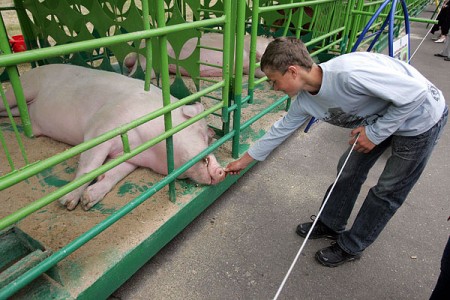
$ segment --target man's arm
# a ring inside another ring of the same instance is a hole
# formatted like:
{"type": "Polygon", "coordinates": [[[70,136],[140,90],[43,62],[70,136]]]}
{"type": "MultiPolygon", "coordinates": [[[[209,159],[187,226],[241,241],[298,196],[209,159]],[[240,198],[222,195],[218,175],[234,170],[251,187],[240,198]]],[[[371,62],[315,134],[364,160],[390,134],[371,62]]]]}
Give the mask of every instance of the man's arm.
{"type": "Polygon", "coordinates": [[[282,118],[273,124],[269,131],[250,148],[240,159],[229,164],[224,170],[230,174],[239,174],[240,171],[244,169],[254,160],[262,161],[277,147],[308,120],[310,116],[303,112],[301,108],[298,100],[291,102],[291,106],[287,114],[282,118]]]}
{"type": "Polygon", "coordinates": [[[378,118],[376,122],[365,127],[365,133],[370,141],[375,144],[379,144],[391,135],[396,132],[409,116],[415,110],[426,100],[428,89],[427,83],[398,72],[390,72],[389,77],[383,69],[379,70],[372,70],[369,75],[368,72],[361,74],[353,74],[350,84],[357,93],[374,96],[386,101],[390,103],[390,105],[382,117],[378,118]]]}

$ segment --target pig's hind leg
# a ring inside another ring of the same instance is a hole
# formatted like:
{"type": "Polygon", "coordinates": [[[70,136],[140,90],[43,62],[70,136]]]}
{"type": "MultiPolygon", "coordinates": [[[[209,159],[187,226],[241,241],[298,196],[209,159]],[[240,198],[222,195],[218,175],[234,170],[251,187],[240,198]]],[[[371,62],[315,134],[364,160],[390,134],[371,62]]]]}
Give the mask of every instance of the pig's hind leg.
{"type": "Polygon", "coordinates": [[[125,162],[108,171],[102,175],[97,178],[97,182],[86,189],[83,194],[81,198],[81,204],[84,210],[89,210],[93,206],[103,199],[108,192],[112,190],[112,189],[120,180],[124,178],[133,171],[137,168],[137,166],[127,162],[125,162]]]}
{"type": "MultiPolygon", "coordinates": [[[[26,83],[22,83],[24,96],[26,101],[27,105],[29,105],[35,101],[38,94],[38,87],[34,84],[29,84],[25,82],[26,83]]],[[[5,93],[6,100],[11,111],[12,116],[19,116],[20,114],[17,105],[16,97],[12,88],[9,88],[5,93]]],[[[0,96],[0,116],[2,117],[7,116],[6,109],[2,100],[0,96]]]]}

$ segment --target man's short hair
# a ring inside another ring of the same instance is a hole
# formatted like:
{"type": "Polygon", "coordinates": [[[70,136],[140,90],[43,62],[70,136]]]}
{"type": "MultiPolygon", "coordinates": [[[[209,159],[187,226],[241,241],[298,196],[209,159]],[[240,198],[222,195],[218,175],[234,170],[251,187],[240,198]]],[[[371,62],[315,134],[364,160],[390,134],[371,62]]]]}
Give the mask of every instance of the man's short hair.
{"type": "Polygon", "coordinates": [[[301,40],[294,37],[279,37],[269,43],[262,57],[260,66],[262,71],[269,69],[273,71],[278,71],[283,74],[287,71],[289,66],[296,65],[303,67],[309,70],[311,69],[314,63],[305,45],[301,40]]]}

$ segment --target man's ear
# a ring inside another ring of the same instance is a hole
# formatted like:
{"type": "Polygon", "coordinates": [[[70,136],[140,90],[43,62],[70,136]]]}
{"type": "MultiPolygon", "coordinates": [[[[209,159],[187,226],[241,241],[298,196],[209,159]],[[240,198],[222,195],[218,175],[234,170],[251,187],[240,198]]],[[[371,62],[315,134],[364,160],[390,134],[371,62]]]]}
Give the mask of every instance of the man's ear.
{"type": "Polygon", "coordinates": [[[295,78],[297,75],[298,77],[299,70],[298,66],[292,65],[289,66],[287,71],[291,73],[291,75],[295,78]]]}

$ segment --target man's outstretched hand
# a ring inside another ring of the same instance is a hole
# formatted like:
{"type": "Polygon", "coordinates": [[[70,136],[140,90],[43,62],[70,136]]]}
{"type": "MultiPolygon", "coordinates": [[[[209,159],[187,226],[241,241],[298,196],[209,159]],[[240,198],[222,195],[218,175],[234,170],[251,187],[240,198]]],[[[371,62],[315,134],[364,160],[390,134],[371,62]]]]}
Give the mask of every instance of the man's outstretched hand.
{"type": "Polygon", "coordinates": [[[224,170],[227,174],[236,175],[240,173],[240,171],[244,170],[254,159],[246,152],[241,158],[228,164],[224,170]]]}

